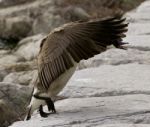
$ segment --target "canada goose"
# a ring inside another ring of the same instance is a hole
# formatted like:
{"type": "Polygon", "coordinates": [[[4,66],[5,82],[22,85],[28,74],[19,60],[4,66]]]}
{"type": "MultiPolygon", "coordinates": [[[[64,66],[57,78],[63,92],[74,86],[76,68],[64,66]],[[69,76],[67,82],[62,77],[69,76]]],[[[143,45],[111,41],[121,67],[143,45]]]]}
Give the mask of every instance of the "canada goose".
{"type": "Polygon", "coordinates": [[[37,59],[38,67],[38,77],[34,86],[33,94],[31,100],[28,110],[26,120],[29,120],[33,111],[39,108],[40,115],[43,117],[46,117],[50,114],[43,111],[43,105],[47,105],[50,112],[51,109],[54,114],[56,112],[54,104],[52,100],[64,87],[75,71],[76,67],[81,60],[90,58],[97,54],[106,51],[108,45],[113,45],[117,48],[123,49],[126,47],[122,46],[127,43],[122,42],[122,38],[125,37],[125,32],[127,32],[127,28],[128,24],[124,22],[127,19],[118,16],[110,17],[105,19],[97,20],[82,21],[74,22],[69,23],[55,29],[46,36],[42,41],[40,47],[40,51],[37,59]]]}

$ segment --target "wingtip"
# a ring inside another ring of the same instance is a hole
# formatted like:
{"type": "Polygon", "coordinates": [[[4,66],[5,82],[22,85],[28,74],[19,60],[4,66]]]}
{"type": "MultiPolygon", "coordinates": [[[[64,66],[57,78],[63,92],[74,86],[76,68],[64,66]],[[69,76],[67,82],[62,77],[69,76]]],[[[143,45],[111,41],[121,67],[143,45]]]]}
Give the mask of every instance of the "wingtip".
{"type": "Polygon", "coordinates": [[[127,42],[118,41],[112,44],[117,48],[127,50],[127,47],[124,45],[130,44],[127,42]]]}

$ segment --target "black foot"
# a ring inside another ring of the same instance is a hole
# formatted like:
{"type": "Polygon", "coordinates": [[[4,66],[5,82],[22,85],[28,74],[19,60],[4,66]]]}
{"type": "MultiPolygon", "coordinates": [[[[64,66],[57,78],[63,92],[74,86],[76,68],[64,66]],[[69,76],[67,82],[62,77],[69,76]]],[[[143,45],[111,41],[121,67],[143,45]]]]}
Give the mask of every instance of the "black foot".
{"type": "Polygon", "coordinates": [[[52,111],[52,113],[56,113],[55,107],[53,101],[52,102],[51,98],[47,97],[41,97],[38,95],[33,95],[34,97],[41,100],[45,100],[46,103],[49,111],[52,111]]]}
{"type": "Polygon", "coordinates": [[[51,98],[49,98],[45,100],[49,111],[52,111],[52,113],[56,113],[55,107],[53,101],[52,102],[51,98]]]}
{"type": "Polygon", "coordinates": [[[43,111],[43,107],[44,106],[40,105],[39,110],[40,116],[45,118],[49,116],[48,115],[51,113],[47,113],[43,111]]]}

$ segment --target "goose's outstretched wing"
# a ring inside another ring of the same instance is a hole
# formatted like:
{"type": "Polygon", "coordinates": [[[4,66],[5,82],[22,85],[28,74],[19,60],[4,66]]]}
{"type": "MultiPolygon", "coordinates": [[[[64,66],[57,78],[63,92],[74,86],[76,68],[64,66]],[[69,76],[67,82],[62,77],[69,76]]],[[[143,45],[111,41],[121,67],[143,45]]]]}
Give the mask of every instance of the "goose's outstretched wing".
{"type": "Polygon", "coordinates": [[[123,48],[122,44],[123,46],[122,38],[125,37],[125,33],[127,29],[128,24],[124,23],[125,19],[123,19],[116,17],[112,17],[114,18],[108,18],[103,20],[99,20],[84,22],[76,22],[64,25],[64,26],[57,28],[53,31],[42,41],[41,46],[40,52],[38,58],[38,71],[40,83],[42,88],[46,90],[47,90],[52,82],[68,69],[72,67],[74,64],[74,62],[78,62],[83,59],[87,59],[106,50],[107,46],[112,45],[113,45],[118,48],[123,48]]]}

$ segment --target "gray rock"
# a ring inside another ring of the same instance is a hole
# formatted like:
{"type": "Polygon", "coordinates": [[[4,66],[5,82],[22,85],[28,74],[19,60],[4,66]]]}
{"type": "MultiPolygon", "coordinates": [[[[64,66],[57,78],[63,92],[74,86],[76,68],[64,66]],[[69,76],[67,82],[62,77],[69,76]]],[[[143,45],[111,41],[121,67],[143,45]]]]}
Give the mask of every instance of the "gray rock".
{"type": "Polygon", "coordinates": [[[2,109],[0,120],[1,121],[0,125],[10,124],[10,122],[15,121],[19,119],[21,119],[25,112],[27,104],[28,104],[29,99],[32,89],[32,88],[22,86],[10,83],[2,83],[1,81],[0,86],[0,101],[1,99],[0,107],[1,111],[2,109]],[[4,106],[6,105],[6,107],[2,107],[4,106]]]}
{"type": "MultiPolygon", "coordinates": [[[[2,81],[5,75],[6,76],[8,73],[5,68],[4,65],[4,60],[2,60],[0,59],[0,81],[2,81]]],[[[4,56],[8,55],[9,51],[5,50],[0,50],[0,58],[3,58],[4,56]]],[[[4,57],[4,59],[5,59],[5,58],[4,57]]],[[[6,61],[5,60],[5,62],[6,62],[6,61]]]]}
{"type": "Polygon", "coordinates": [[[4,81],[3,80],[6,75],[8,75],[9,72],[5,70],[6,69],[2,66],[0,69],[0,81],[4,81]]]}
{"type": "Polygon", "coordinates": [[[1,127],[5,127],[9,126],[11,122],[13,122],[15,117],[17,117],[17,115],[13,109],[12,111],[12,109],[8,104],[8,103],[1,99],[0,100],[0,110],[1,114],[0,123],[1,127]]]}
{"type": "Polygon", "coordinates": [[[27,61],[25,62],[17,62],[17,63],[6,66],[5,67],[6,70],[10,72],[8,73],[15,72],[28,71],[34,70],[38,68],[37,67],[36,61],[28,61],[30,62],[27,61]]]}
{"type": "Polygon", "coordinates": [[[0,16],[3,17],[16,17],[24,15],[22,16],[28,16],[32,18],[36,18],[34,17],[39,15],[37,14],[41,14],[43,12],[44,14],[44,11],[53,10],[54,2],[53,0],[36,0],[30,3],[26,4],[24,4],[20,5],[7,8],[0,9],[0,16]]]}
{"type": "Polygon", "coordinates": [[[143,23],[148,23],[150,19],[149,11],[150,11],[149,9],[150,5],[150,1],[146,0],[146,1],[142,3],[139,7],[131,12],[126,14],[127,17],[130,22],[137,22],[140,23],[138,22],[143,23]]]}
{"type": "Polygon", "coordinates": [[[33,25],[33,34],[44,33],[42,32],[47,33],[48,33],[55,28],[67,22],[81,20],[86,20],[90,17],[82,8],[69,6],[69,7],[62,9],[57,9],[54,5],[53,10],[51,10],[47,11],[38,15],[36,19],[34,20],[33,25]]]}
{"type": "Polygon", "coordinates": [[[144,46],[142,51],[142,47],[141,46],[141,50],[134,47],[132,50],[132,48],[128,48],[128,50],[123,50],[112,48],[114,49],[110,49],[105,52],[101,54],[97,55],[94,57],[90,59],[81,61],[78,67],[79,71],[81,69],[93,67],[98,67],[102,65],[115,65],[126,64],[133,63],[146,64],[150,64],[150,52],[148,51],[144,51],[144,46]]]}
{"type": "Polygon", "coordinates": [[[10,51],[9,50],[5,50],[1,49],[0,52],[0,57],[2,57],[2,56],[10,53],[10,51]]]}
{"type": "Polygon", "coordinates": [[[0,63],[1,67],[2,65],[6,66],[7,65],[14,64],[15,63],[23,60],[24,59],[14,54],[7,54],[9,55],[5,55],[0,58],[0,63]]]}
{"type": "Polygon", "coordinates": [[[148,23],[130,23],[129,26],[129,30],[127,34],[128,35],[141,35],[150,34],[150,24],[148,23]]]}
{"type": "Polygon", "coordinates": [[[0,65],[0,81],[4,81],[3,80],[5,77],[6,76],[11,73],[17,72],[28,71],[32,71],[36,69],[37,69],[37,65],[36,62],[32,61],[30,62],[20,62],[16,63],[6,64],[0,65]]]}
{"type": "Polygon", "coordinates": [[[27,36],[31,30],[31,25],[32,27],[31,21],[28,17],[22,16],[18,17],[14,17],[4,18],[0,19],[0,25],[1,23],[0,32],[0,37],[7,38],[11,38],[9,37],[16,38],[21,38],[27,36]]]}
{"type": "Polygon", "coordinates": [[[84,127],[91,126],[89,127],[101,126],[101,125],[105,127],[104,125],[105,123],[109,124],[113,124],[120,123],[118,124],[125,123],[130,125],[125,127],[132,127],[131,124],[138,124],[139,121],[144,124],[149,124],[150,122],[149,118],[150,114],[149,112],[150,106],[150,95],[142,95],[138,94],[140,95],[128,95],[124,96],[106,97],[98,98],[100,97],[84,98],[78,98],[64,99],[66,100],[56,102],[56,108],[59,114],[55,114],[51,115],[47,118],[43,119],[39,116],[35,115],[30,121],[26,121],[18,122],[9,127],[19,127],[23,125],[25,127],[30,127],[28,126],[35,127],[44,127],[53,126],[62,127],[60,126],[67,127],[71,127],[69,126],[78,127],[84,127]]]}
{"type": "Polygon", "coordinates": [[[15,54],[25,59],[26,60],[30,61],[31,60],[35,59],[37,56],[40,48],[41,40],[46,36],[41,34],[40,34],[38,35],[37,35],[25,38],[19,42],[18,46],[16,48],[15,54]]]}
{"type": "Polygon", "coordinates": [[[147,124],[107,124],[103,125],[99,126],[99,125],[95,127],[149,127],[149,125],[147,124]]]}
{"type": "Polygon", "coordinates": [[[138,14],[140,12],[145,13],[149,13],[150,11],[150,1],[148,0],[146,1],[142,4],[140,4],[142,5],[138,7],[137,10],[138,14]]]}
{"type": "Polygon", "coordinates": [[[58,9],[54,0],[33,0],[29,2],[31,3],[25,4],[24,5],[22,4],[20,5],[7,8],[0,9],[0,18],[1,16],[0,23],[0,37],[15,37],[19,38],[24,37],[28,35],[33,35],[41,33],[48,33],[54,28],[60,26],[60,25],[65,23],[66,19],[68,21],[83,20],[87,19],[89,16],[83,9],[76,7],[69,7],[61,11],[59,7],[58,9]]]}
{"type": "Polygon", "coordinates": [[[15,6],[7,8],[0,9],[0,18],[1,16],[0,23],[0,37],[10,37],[10,36],[18,38],[28,36],[26,35],[31,35],[39,33],[46,33],[50,32],[51,29],[62,24],[61,18],[59,15],[55,14],[57,8],[55,8],[55,5],[53,0],[36,0],[38,1],[34,1],[27,4],[15,6]]]}
{"type": "Polygon", "coordinates": [[[65,20],[69,22],[70,21],[86,20],[87,20],[91,17],[90,16],[86,11],[81,8],[72,6],[68,6],[70,7],[65,8],[63,12],[63,16],[65,20]]]}
{"type": "Polygon", "coordinates": [[[0,8],[3,7],[3,8],[6,7],[20,4],[23,4],[27,2],[34,1],[32,0],[0,0],[0,8]]]}
{"type": "Polygon", "coordinates": [[[27,85],[25,86],[29,85],[32,80],[34,74],[38,72],[36,70],[34,71],[30,71],[16,72],[10,73],[6,76],[5,77],[3,81],[3,82],[7,82],[23,85],[27,85]]]}
{"type": "Polygon", "coordinates": [[[37,17],[39,18],[36,18],[33,24],[33,30],[32,28],[33,34],[44,33],[42,32],[47,33],[48,33],[56,27],[61,26],[59,25],[63,23],[61,17],[58,15],[54,15],[49,12],[49,13],[40,14],[42,15],[37,17]]]}
{"type": "Polygon", "coordinates": [[[0,81],[2,81],[5,76],[9,73],[10,73],[12,69],[13,69],[15,64],[20,61],[24,61],[24,58],[21,57],[16,55],[16,54],[13,53],[7,50],[0,50],[0,81]]]}
{"type": "Polygon", "coordinates": [[[149,51],[150,49],[150,42],[149,44],[150,40],[150,35],[148,34],[146,35],[131,35],[133,36],[128,35],[124,40],[124,42],[128,42],[129,43],[128,47],[136,49],[145,51],[149,51]]]}
{"type": "Polygon", "coordinates": [[[138,23],[136,22],[140,23],[144,23],[147,22],[148,23],[150,19],[150,17],[149,12],[145,13],[139,12],[141,13],[130,12],[132,13],[127,13],[126,16],[129,22],[136,23],[134,22],[138,23]]]}
{"type": "Polygon", "coordinates": [[[103,65],[99,67],[93,68],[89,68],[77,71],[73,76],[64,89],[60,94],[61,96],[70,97],[93,97],[112,96],[119,96],[129,94],[150,94],[150,87],[149,83],[150,81],[150,77],[149,79],[150,72],[148,68],[150,68],[150,65],[145,65],[133,63],[134,64],[128,64],[115,66],[109,65],[103,65]]]}
{"type": "Polygon", "coordinates": [[[60,95],[61,96],[69,97],[69,99],[62,100],[55,103],[58,114],[54,115],[50,115],[48,118],[44,119],[37,115],[35,113],[31,120],[27,122],[23,121],[24,122],[17,122],[10,127],[18,127],[22,125],[27,126],[37,127],[52,126],[67,126],[65,127],[73,126],[77,126],[81,127],[88,126],[98,126],[106,124],[126,123],[131,124],[139,124],[137,123],[146,124],[150,123],[149,119],[150,115],[149,108],[150,110],[150,85],[149,87],[150,77],[149,79],[150,71],[146,68],[150,68],[150,65],[129,64],[127,65],[123,65],[115,66],[105,65],[98,68],[86,69],[79,71],[77,71],[70,81],[67,86],[60,95]]]}

